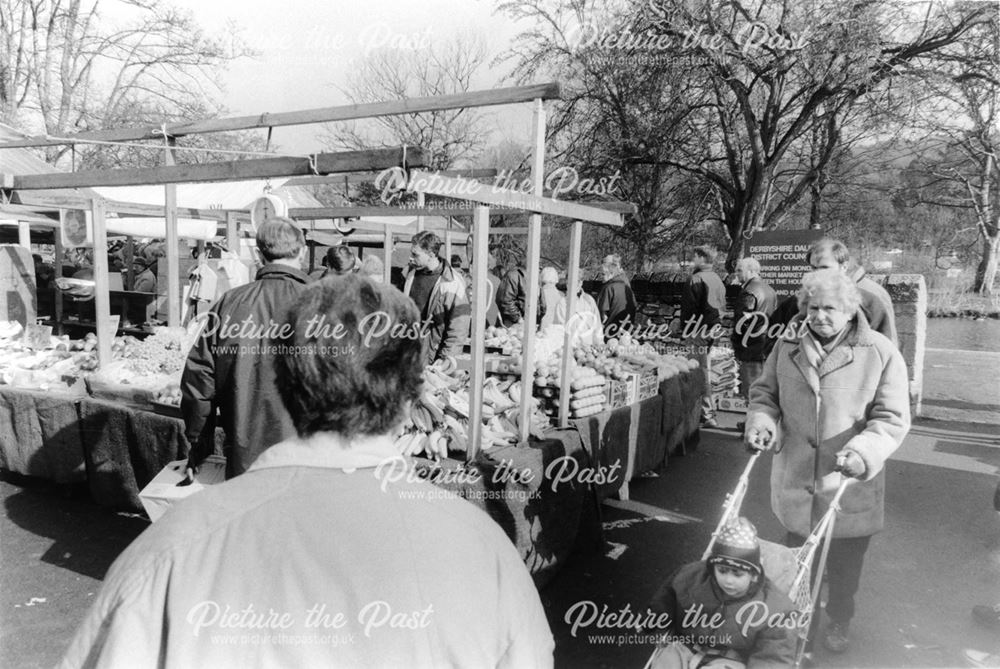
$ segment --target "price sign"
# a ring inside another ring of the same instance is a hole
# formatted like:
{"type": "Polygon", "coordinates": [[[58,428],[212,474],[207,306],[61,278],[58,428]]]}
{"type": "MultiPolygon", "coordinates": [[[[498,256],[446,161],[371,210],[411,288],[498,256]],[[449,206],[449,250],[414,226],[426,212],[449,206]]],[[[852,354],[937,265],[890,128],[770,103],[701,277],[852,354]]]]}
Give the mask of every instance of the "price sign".
{"type": "Polygon", "coordinates": [[[119,327],[121,316],[117,314],[111,315],[107,331],[109,337],[113,337],[117,334],[119,327]]]}
{"type": "Polygon", "coordinates": [[[30,324],[25,328],[24,335],[24,341],[27,346],[37,351],[49,348],[51,345],[51,339],[52,327],[34,324],[30,324]]]}

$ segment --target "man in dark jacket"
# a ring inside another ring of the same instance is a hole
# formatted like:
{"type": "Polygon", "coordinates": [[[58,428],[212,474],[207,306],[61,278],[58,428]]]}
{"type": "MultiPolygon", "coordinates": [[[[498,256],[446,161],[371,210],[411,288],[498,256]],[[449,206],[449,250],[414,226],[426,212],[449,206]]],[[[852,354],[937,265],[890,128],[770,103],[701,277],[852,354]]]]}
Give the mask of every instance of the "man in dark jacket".
{"type": "Polygon", "coordinates": [[[424,231],[416,234],[411,241],[410,271],[406,277],[403,293],[412,299],[420,312],[426,335],[426,360],[428,364],[447,355],[459,355],[470,338],[471,310],[464,278],[439,256],[442,244],[441,240],[434,232],[424,231]]]}
{"type": "MultiPolygon", "coordinates": [[[[524,269],[519,267],[506,272],[497,290],[496,299],[502,323],[506,327],[511,327],[523,319],[525,311],[527,281],[524,269]]],[[[536,313],[536,325],[540,324],[545,312],[545,308],[539,295],[536,313]]]]}
{"type": "Polygon", "coordinates": [[[620,336],[623,332],[630,332],[636,325],[637,304],[631,287],[624,273],[619,255],[612,254],[605,257],[602,264],[602,275],[604,282],[598,294],[596,302],[602,321],[606,340],[620,336]]]}
{"type": "Polygon", "coordinates": [[[743,398],[749,402],[749,387],[760,374],[769,348],[766,332],[769,325],[769,319],[777,304],[776,292],[760,278],[760,262],[750,256],[739,260],[736,266],[736,278],[741,286],[735,309],[732,339],[735,358],[739,364],[740,390],[743,398]]]}
{"type": "Polygon", "coordinates": [[[684,337],[688,340],[691,356],[698,360],[704,374],[705,382],[702,406],[702,424],[708,427],[717,427],[711,389],[711,378],[709,364],[711,347],[714,343],[714,334],[712,330],[721,322],[721,315],[725,309],[725,287],[720,277],[713,269],[716,253],[715,249],[708,247],[697,247],[693,250],[692,273],[682,290],[680,307],[684,337]]]}
{"type": "Polygon", "coordinates": [[[181,409],[185,424],[185,433],[192,447],[188,462],[189,468],[195,469],[213,452],[216,408],[218,408],[225,437],[226,477],[232,478],[246,471],[257,456],[269,446],[295,435],[294,426],[280,399],[275,382],[274,359],[292,334],[280,328],[288,309],[311,280],[301,268],[306,250],[303,232],[288,218],[275,218],[264,222],[257,231],[257,247],[267,263],[259,271],[254,282],[227,291],[205,315],[203,328],[188,357],[181,381],[181,409]]]}

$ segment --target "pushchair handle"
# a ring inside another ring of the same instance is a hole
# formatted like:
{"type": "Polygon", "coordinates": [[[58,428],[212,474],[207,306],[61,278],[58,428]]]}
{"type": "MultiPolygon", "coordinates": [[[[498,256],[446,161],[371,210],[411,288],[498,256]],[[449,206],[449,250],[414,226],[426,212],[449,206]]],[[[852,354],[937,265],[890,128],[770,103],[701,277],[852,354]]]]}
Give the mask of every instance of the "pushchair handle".
{"type": "Polygon", "coordinates": [[[708,559],[718,537],[726,526],[739,516],[740,509],[749,484],[749,476],[756,462],[763,451],[754,449],[739,479],[735,490],[726,496],[723,506],[723,514],[718,525],[713,532],[709,543],[703,555],[702,560],[708,559]]]}

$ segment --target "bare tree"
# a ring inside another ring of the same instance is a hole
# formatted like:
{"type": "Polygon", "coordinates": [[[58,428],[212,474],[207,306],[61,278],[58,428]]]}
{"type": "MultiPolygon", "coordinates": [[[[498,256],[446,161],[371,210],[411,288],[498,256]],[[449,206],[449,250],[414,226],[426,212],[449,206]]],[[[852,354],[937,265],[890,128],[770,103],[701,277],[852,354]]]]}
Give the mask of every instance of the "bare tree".
{"type": "Polygon", "coordinates": [[[692,140],[693,129],[682,121],[701,103],[702,92],[695,90],[684,73],[689,64],[666,53],[645,53],[639,44],[606,50],[595,36],[605,25],[631,30],[640,23],[633,14],[635,3],[596,3],[585,0],[567,0],[555,3],[538,0],[511,0],[500,4],[500,10],[535,27],[520,34],[506,57],[515,61],[515,76],[521,82],[553,77],[563,83],[562,100],[557,106],[547,129],[547,164],[575,168],[583,178],[614,183],[614,189],[603,196],[637,203],[638,214],[627,219],[625,226],[608,231],[592,230],[588,241],[600,255],[612,251],[620,253],[629,266],[640,272],[687,236],[714,209],[715,195],[697,179],[665,164],[674,147],[692,140]]]}
{"type": "Polygon", "coordinates": [[[914,184],[914,201],[965,211],[980,248],[973,289],[984,294],[994,294],[1000,256],[1000,8],[995,7],[991,19],[976,26],[961,43],[953,44],[939,53],[922,76],[927,86],[921,125],[930,135],[921,142],[923,149],[912,171],[918,174],[914,184]]]}
{"type": "MultiPolygon", "coordinates": [[[[730,270],[741,253],[743,239],[756,230],[775,227],[785,220],[824,172],[840,143],[844,118],[864,106],[909,65],[957,41],[988,14],[989,8],[933,7],[927,14],[916,16],[914,6],[892,0],[699,0],[653,0],[628,6],[625,19],[588,30],[590,49],[646,51],[666,58],[654,59],[657,68],[673,68],[667,79],[674,96],[665,100],[655,88],[650,97],[637,103],[632,96],[643,92],[635,88],[625,100],[644,109],[641,127],[652,126],[660,131],[653,143],[637,143],[633,161],[665,166],[695,178],[713,194],[714,216],[723,224],[731,243],[726,265],[730,270]],[[812,140],[811,158],[794,173],[778,174],[787,168],[794,149],[812,140]],[[663,128],[683,128],[689,132],[665,134],[663,128]],[[676,61],[687,65],[676,69],[676,61]]],[[[529,30],[513,51],[520,75],[529,75],[550,62],[572,62],[572,49],[555,50],[541,46],[548,33],[568,34],[551,4],[535,0],[520,0],[503,6],[544,19],[551,16],[550,28],[529,30]]],[[[587,4],[584,0],[562,0],[559,9],[579,15],[587,4]]],[[[627,60],[616,65],[638,80],[643,73],[627,60]]],[[[612,71],[596,78],[599,83],[617,76],[612,71]]],[[[627,120],[620,114],[606,118],[609,123],[627,120]]],[[[598,88],[605,99],[614,99],[598,88]]]]}
{"type": "MultiPolygon", "coordinates": [[[[232,29],[224,39],[206,35],[189,14],[153,0],[120,0],[110,3],[118,14],[131,17],[115,23],[105,12],[100,0],[0,0],[0,121],[56,136],[132,123],[136,110],[173,109],[178,116],[211,106],[214,73],[231,59],[248,53],[232,29]]],[[[54,162],[65,154],[66,147],[48,149],[48,160],[54,162]]]]}
{"type": "MultiPolygon", "coordinates": [[[[347,85],[342,90],[352,103],[358,104],[417,97],[440,96],[468,91],[486,60],[486,47],[480,39],[469,37],[427,47],[415,51],[392,49],[377,50],[366,56],[353,71],[347,85]]],[[[486,133],[482,114],[469,109],[458,109],[383,117],[365,123],[348,123],[328,126],[323,138],[327,146],[352,150],[367,148],[404,145],[419,146],[425,150],[425,162],[434,169],[448,169],[464,161],[470,161],[485,144],[486,133]]]]}

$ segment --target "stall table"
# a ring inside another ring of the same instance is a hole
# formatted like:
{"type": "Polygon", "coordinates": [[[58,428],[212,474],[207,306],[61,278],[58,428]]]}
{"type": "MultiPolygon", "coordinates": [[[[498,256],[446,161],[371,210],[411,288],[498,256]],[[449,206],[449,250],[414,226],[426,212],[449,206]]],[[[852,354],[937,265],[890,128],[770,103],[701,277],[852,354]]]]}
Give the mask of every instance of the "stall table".
{"type": "Polygon", "coordinates": [[[661,381],[658,395],[628,406],[612,409],[585,418],[572,420],[571,424],[580,432],[584,447],[591,458],[606,476],[596,486],[599,500],[616,495],[623,499],[629,499],[629,481],[642,473],[661,468],[672,453],[684,453],[696,447],[699,439],[700,399],[704,382],[703,375],[697,369],[661,381]]]}
{"type": "Polygon", "coordinates": [[[83,482],[86,478],[84,448],[79,429],[78,399],[41,391],[19,389],[0,385],[0,469],[18,474],[37,477],[60,483],[83,482]]]}

